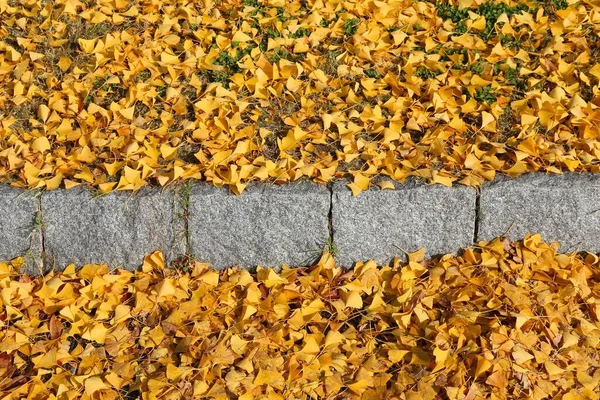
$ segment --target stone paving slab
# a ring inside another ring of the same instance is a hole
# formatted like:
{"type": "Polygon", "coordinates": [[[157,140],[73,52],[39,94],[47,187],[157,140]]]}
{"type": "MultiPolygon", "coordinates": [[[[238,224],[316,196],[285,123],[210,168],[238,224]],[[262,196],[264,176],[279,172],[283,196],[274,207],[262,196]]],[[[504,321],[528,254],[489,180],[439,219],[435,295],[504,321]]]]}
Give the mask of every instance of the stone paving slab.
{"type": "Polygon", "coordinates": [[[142,263],[144,255],[161,249],[168,262],[185,254],[185,235],[180,234],[183,230],[183,220],[177,216],[175,211],[176,191],[169,189],[145,188],[134,194],[130,192],[112,192],[106,195],[96,197],[85,187],[67,190],[56,190],[44,192],[41,203],[44,246],[48,265],[61,269],[72,262],[79,266],[87,263],[105,263],[112,267],[136,268],[142,263]]]}
{"type": "Polygon", "coordinates": [[[387,264],[395,257],[404,258],[405,252],[410,252],[425,248],[428,256],[453,252],[472,243],[475,226],[476,192],[473,188],[460,185],[449,187],[438,185],[422,185],[412,181],[405,184],[395,184],[396,190],[384,190],[374,187],[354,197],[344,181],[333,185],[333,233],[334,242],[339,251],[338,262],[345,267],[350,267],[357,261],[373,259],[380,265],[387,264]]]}
{"type": "Polygon", "coordinates": [[[528,232],[540,233],[545,241],[561,241],[561,251],[569,251],[579,249],[600,253],[600,175],[583,173],[566,173],[562,175],[548,175],[541,173],[530,173],[514,179],[502,177],[483,185],[480,198],[480,211],[478,240],[489,240],[503,235],[508,231],[508,237],[515,240],[521,240],[528,232]]]}
{"type": "Polygon", "coordinates": [[[325,186],[306,182],[288,184],[284,186],[270,185],[251,185],[238,197],[224,188],[218,189],[206,184],[194,184],[191,190],[189,216],[190,253],[200,261],[209,262],[214,268],[222,268],[235,265],[246,267],[276,267],[285,264],[292,266],[305,266],[316,260],[326,245],[329,236],[328,223],[328,216],[330,205],[330,193],[325,186]]]}
{"type": "Polygon", "coordinates": [[[34,193],[21,189],[15,188],[5,185],[0,185],[0,260],[9,260],[19,256],[25,256],[26,266],[28,270],[35,270],[39,264],[41,253],[41,234],[38,227],[35,222],[35,219],[39,204],[39,198],[36,198],[34,193]]]}

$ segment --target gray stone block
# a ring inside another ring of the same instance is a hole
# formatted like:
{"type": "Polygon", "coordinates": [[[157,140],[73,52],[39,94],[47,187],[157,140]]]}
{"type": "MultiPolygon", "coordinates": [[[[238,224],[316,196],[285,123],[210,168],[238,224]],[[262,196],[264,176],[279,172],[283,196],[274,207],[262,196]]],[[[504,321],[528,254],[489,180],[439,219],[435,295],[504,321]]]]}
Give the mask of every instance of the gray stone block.
{"type": "Polygon", "coordinates": [[[35,220],[39,205],[39,200],[33,192],[29,192],[23,189],[14,188],[6,185],[0,185],[0,260],[7,261],[20,256],[25,258],[25,272],[30,272],[35,270],[41,268],[41,235],[35,220]]]}
{"type": "Polygon", "coordinates": [[[237,265],[248,268],[257,266],[276,267],[286,264],[293,266],[307,265],[316,260],[326,244],[329,236],[328,225],[328,214],[330,206],[330,193],[325,186],[304,182],[297,182],[282,186],[261,184],[251,185],[238,197],[224,188],[216,189],[209,185],[197,184],[192,187],[190,199],[190,215],[189,219],[190,249],[192,255],[201,261],[211,263],[214,268],[221,268],[237,265]]]}
{"type": "Polygon", "coordinates": [[[353,197],[345,182],[337,182],[333,188],[333,216],[334,242],[339,251],[338,262],[345,267],[350,267],[357,261],[373,259],[379,265],[387,264],[395,257],[404,258],[404,251],[411,252],[424,248],[428,256],[458,251],[461,247],[472,245],[475,223],[476,191],[472,188],[460,185],[449,187],[438,185],[423,185],[410,181],[405,184],[395,184],[396,190],[384,190],[374,187],[353,197]]]}
{"type": "Polygon", "coordinates": [[[600,175],[584,173],[566,173],[562,175],[549,175],[541,173],[530,173],[514,179],[502,177],[483,185],[480,200],[480,211],[478,240],[491,240],[508,232],[507,236],[513,240],[520,240],[528,233],[540,233],[545,241],[560,241],[562,252],[578,249],[600,253],[600,175]]]}
{"type": "Polygon", "coordinates": [[[141,265],[146,254],[159,250],[163,252],[167,263],[185,254],[185,235],[182,235],[184,221],[177,216],[175,211],[176,193],[171,189],[144,188],[136,193],[128,192],[112,192],[103,196],[94,196],[87,188],[82,187],[68,190],[56,190],[45,192],[42,196],[41,208],[45,252],[49,266],[61,269],[72,262],[78,267],[86,263],[102,263],[114,267],[134,269],[141,265]]]}

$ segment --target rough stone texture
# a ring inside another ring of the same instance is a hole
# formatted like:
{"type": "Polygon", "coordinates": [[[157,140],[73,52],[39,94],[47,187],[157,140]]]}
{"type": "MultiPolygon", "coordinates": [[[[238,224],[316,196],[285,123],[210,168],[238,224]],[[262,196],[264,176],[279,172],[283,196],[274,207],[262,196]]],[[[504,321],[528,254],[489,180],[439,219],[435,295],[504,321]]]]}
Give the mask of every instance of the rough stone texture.
{"type": "Polygon", "coordinates": [[[545,241],[560,241],[562,252],[579,249],[600,253],[600,175],[581,173],[566,173],[562,175],[548,175],[540,173],[532,173],[513,179],[502,177],[483,185],[480,200],[480,212],[478,240],[489,240],[501,236],[508,231],[508,237],[514,240],[521,240],[528,232],[540,233],[545,241]]]}
{"type": "Polygon", "coordinates": [[[25,267],[29,270],[33,270],[40,266],[41,246],[41,236],[38,227],[35,223],[35,217],[38,210],[39,203],[39,199],[35,197],[34,193],[4,185],[0,185],[0,260],[6,261],[19,256],[24,256],[26,264],[25,267]]]}
{"type": "Polygon", "coordinates": [[[105,263],[112,267],[136,268],[142,263],[144,255],[159,250],[163,251],[167,263],[185,254],[185,241],[183,233],[183,219],[176,215],[175,210],[176,195],[174,191],[145,188],[134,194],[130,192],[113,192],[104,196],[94,197],[92,193],[84,187],[67,190],[56,190],[45,192],[42,196],[41,210],[44,235],[44,245],[47,262],[50,266],[60,269],[71,263],[81,266],[86,263],[105,263]]]}
{"type": "Polygon", "coordinates": [[[338,260],[344,267],[350,267],[357,261],[373,259],[380,265],[387,264],[395,257],[404,258],[404,251],[410,252],[425,248],[427,255],[431,256],[443,253],[453,252],[472,243],[475,223],[476,193],[474,189],[460,185],[449,188],[441,185],[421,185],[411,181],[405,184],[396,184],[396,190],[381,190],[375,187],[354,197],[344,181],[336,183],[333,188],[333,216],[334,242],[339,252],[338,260]]]}
{"type": "Polygon", "coordinates": [[[211,263],[214,268],[222,268],[235,265],[252,268],[256,266],[275,267],[285,264],[292,266],[301,266],[309,264],[318,258],[320,251],[325,248],[328,238],[328,214],[330,206],[330,193],[325,186],[304,182],[288,184],[283,186],[258,184],[249,186],[241,195],[237,196],[224,189],[217,189],[207,185],[197,184],[192,187],[190,199],[190,216],[189,220],[190,248],[191,254],[200,261],[211,263]]]}

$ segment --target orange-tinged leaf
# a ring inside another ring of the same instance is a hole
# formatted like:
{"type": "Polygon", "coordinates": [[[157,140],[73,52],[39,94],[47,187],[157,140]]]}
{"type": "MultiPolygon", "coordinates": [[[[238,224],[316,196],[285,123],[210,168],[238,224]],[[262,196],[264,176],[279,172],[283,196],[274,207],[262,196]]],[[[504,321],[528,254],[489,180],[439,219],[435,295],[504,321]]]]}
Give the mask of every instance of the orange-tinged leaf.
{"type": "Polygon", "coordinates": [[[502,389],[506,388],[508,382],[507,379],[506,372],[502,370],[498,370],[489,375],[485,382],[490,385],[498,388],[502,389]]]}

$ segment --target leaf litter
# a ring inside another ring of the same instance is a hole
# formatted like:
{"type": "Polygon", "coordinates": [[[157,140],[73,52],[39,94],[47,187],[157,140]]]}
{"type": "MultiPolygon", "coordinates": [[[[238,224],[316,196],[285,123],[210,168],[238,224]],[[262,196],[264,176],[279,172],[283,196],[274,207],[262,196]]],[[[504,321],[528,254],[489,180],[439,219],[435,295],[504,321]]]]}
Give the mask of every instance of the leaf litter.
{"type": "Polygon", "coordinates": [[[176,180],[201,179],[239,194],[252,181],[283,183],[307,177],[322,184],[339,177],[350,178],[354,194],[366,189],[375,175],[385,175],[403,183],[411,175],[432,183],[476,186],[500,173],[516,176],[531,171],[599,171],[599,48],[600,14],[597,2],[567,0],[495,1],[465,0],[444,2],[396,0],[385,1],[209,0],[194,2],[142,0],[54,0],[0,0],[0,180],[19,187],[52,189],[87,184],[104,191],[138,189],[147,184],[165,186],[176,180]]]}
{"type": "Polygon", "coordinates": [[[0,264],[0,391],[2,398],[53,399],[177,399],[186,398],[233,399],[335,398],[346,399],[505,399],[510,398],[561,399],[597,399],[600,395],[600,261],[597,255],[586,253],[558,254],[558,243],[543,243],[540,235],[528,235],[520,242],[497,239],[464,250],[461,255],[447,255],[424,261],[424,250],[409,254],[407,263],[396,259],[390,265],[377,267],[373,261],[360,262],[347,271],[336,266],[334,258],[325,251],[317,265],[306,268],[283,268],[279,271],[258,267],[255,273],[233,267],[218,272],[195,260],[167,270],[161,252],[147,255],[139,271],[111,270],[105,265],[69,266],[63,271],[36,278],[18,273],[23,258],[0,264]]]}

